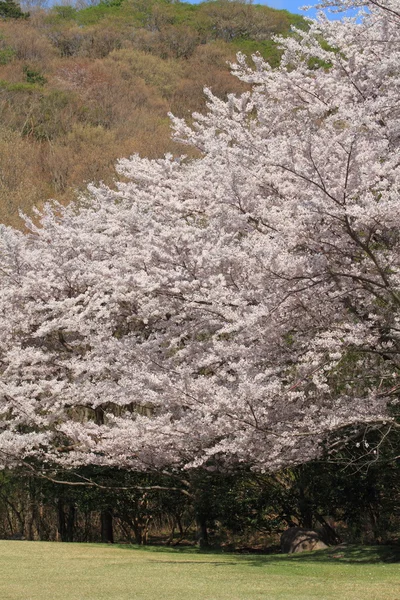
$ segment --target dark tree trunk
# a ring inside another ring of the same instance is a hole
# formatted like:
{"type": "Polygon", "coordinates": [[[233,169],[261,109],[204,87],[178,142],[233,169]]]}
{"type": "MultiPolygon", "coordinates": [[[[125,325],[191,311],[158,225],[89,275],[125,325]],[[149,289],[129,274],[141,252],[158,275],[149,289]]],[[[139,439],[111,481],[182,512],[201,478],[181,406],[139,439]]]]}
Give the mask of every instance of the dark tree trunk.
{"type": "Polygon", "coordinates": [[[75,506],[71,504],[69,508],[66,525],[67,541],[72,542],[74,541],[75,526],[75,522],[76,510],[75,506]]]}
{"type": "Polygon", "coordinates": [[[101,541],[104,543],[114,543],[113,528],[113,517],[111,509],[101,510],[101,541]]]}
{"type": "Polygon", "coordinates": [[[341,537],[337,533],[333,527],[324,519],[322,515],[315,511],[315,517],[317,521],[321,524],[323,532],[323,540],[329,545],[333,545],[341,543],[342,541],[341,537]]]}
{"type": "Polygon", "coordinates": [[[74,505],[70,504],[68,507],[68,512],[66,512],[64,503],[60,498],[57,503],[58,523],[58,531],[62,542],[71,542],[74,540],[75,526],[75,521],[76,509],[74,505]]]}
{"type": "Polygon", "coordinates": [[[209,548],[209,543],[207,525],[207,518],[201,514],[196,516],[197,530],[197,540],[200,548],[209,548]]]}
{"type": "Polygon", "coordinates": [[[312,529],[313,525],[313,509],[311,500],[308,497],[304,488],[300,483],[299,488],[299,504],[300,520],[301,526],[308,529],[312,529]]]}

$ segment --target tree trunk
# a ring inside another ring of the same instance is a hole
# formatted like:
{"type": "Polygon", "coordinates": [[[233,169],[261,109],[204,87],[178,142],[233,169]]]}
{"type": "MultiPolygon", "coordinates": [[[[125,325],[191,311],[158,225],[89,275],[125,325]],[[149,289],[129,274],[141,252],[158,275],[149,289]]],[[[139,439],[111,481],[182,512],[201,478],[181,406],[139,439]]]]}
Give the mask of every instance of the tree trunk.
{"type": "Polygon", "coordinates": [[[101,539],[102,543],[110,543],[110,544],[114,543],[113,526],[113,517],[111,509],[106,509],[101,511],[101,539]]]}
{"type": "Polygon", "coordinates": [[[68,507],[68,512],[66,512],[64,503],[60,498],[57,503],[58,523],[58,531],[62,542],[72,542],[74,538],[75,523],[75,519],[76,509],[74,505],[70,504],[68,507]]]}
{"type": "Polygon", "coordinates": [[[69,507],[69,511],[68,513],[66,525],[67,541],[72,542],[74,541],[75,523],[75,521],[76,509],[74,505],[70,504],[69,507]]]}
{"type": "Polygon", "coordinates": [[[308,529],[312,529],[313,525],[313,509],[311,500],[308,498],[302,485],[299,485],[299,504],[300,520],[301,526],[308,529]]]}
{"type": "Polygon", "coordinates": [[[209,548],[209,543],[207,527],[207,518],[201,514],[196,516],[197,532],[197,540],[200,548],[209,548]]]}

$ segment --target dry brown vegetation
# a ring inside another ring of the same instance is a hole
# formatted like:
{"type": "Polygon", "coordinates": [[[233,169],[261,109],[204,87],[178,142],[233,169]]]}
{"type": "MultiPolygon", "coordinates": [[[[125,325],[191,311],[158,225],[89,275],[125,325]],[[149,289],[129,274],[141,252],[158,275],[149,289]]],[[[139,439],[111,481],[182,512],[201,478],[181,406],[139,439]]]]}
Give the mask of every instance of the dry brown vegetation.
{"type": "Polygon", "coordinates": [[[273,32],[289,32],[290,22],[297,19],[286,12],[224,0],[197,6],[160,0],[125,0],[121,3],[104,4],[80,10],[64,6],[45,11],[36,10],[27,20],[12,19],[0,21],[0,222],[20,226],[18,209],[25,212],[51,198],[67,203],[92,180],[112,183],[115,173],[114,165],[118,158],[137,152],[148,157],[162,156],[166,152],[181,153],[182,149],[171,141],[168,112],[187,117],[194,111],[204,110],[203,86],[207,86],[222,98],[229,92],[242,92],[246,86],[230,75],[227,61],[232,61],[239,49],[250,52],[258,49],[274,63],[280,56],[270,37],[273,32]]]}

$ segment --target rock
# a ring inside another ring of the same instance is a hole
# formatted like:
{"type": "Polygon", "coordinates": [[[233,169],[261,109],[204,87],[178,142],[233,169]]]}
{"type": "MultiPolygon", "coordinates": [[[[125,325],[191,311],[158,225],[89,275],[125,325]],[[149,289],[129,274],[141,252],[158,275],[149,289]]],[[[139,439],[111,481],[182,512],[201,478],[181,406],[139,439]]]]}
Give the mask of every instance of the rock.
{"type": "Polygon", "coordinates": [[[282,553],[297,553],[307,551],[320,550],[325,549],[328,547],[322,540],[320,534],[314,531],[297,527],[292,527],[281,534],[281,547],[282,553]]]}

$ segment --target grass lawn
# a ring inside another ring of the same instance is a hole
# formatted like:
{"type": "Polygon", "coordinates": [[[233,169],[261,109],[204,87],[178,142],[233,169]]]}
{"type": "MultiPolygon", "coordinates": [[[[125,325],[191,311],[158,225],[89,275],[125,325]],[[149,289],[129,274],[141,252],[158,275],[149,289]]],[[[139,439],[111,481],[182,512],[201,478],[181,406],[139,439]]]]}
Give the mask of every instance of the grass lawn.
{"type": "Polygon", "coordinates": [[[353,547],[287,556],[283,555],[240,555],[220,553],[201,553],[194,549],[139,548],[131,546],[109,546],[93,544],[77,544],[18,541],[0,541],[0,600],[313,600],[400,600],[400,568],[399,557],[393,548],[378,547],[370,548],[353,547]]]}

